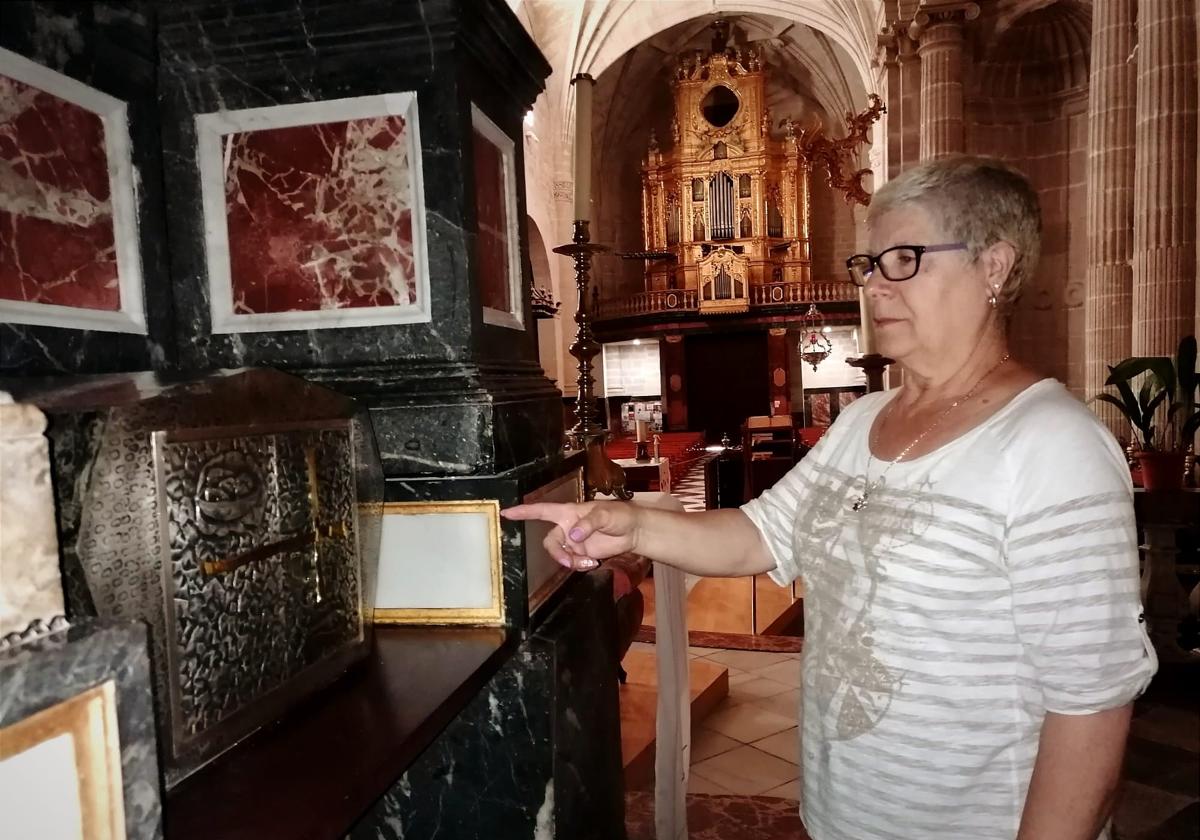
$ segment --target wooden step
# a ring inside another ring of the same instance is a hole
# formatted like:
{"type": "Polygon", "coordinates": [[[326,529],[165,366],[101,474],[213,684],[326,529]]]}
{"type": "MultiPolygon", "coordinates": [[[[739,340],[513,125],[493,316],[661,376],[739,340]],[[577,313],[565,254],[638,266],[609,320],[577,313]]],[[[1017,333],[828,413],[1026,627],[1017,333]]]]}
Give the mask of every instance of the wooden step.
{"type": "MultiPolygon", "coordinates": [[[[653,651],[629,650],[622,663],[628,674],[627,684],[620,686],[621,742],[626,789],[633,790],[651,786],[654,778],[654,752],[657,696],[657,660],[653,651]]],[[[728,668],[704,659],[689,659],[692,732],[729,693],[728,668]]]]}

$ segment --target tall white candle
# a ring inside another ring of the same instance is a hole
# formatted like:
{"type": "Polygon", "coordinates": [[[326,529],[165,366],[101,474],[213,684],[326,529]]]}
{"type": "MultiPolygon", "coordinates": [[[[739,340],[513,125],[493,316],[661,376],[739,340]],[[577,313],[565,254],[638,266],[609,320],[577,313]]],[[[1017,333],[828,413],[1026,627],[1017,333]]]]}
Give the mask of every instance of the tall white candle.
{"type": "Polygon", "coordinates": [[[579,220],[590,220],[591,211],[592,119],[592,104],[595,81],[590,75],[580,73],[571,81],[575,92],[574,178],[574,219],[579,220]]]}
{"type": "Polygon", "coordinates": [[[868,355],[876,353],[876,341],[872,316],[865,287],[859,287],[860,319],[860,351],[862,355],[868,355]]]}

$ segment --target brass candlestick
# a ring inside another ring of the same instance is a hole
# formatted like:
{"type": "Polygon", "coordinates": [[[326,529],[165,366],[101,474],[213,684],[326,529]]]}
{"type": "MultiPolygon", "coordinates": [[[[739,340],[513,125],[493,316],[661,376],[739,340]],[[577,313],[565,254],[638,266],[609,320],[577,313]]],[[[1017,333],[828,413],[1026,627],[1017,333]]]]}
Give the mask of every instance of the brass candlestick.
{"type": "Polygon", "coordinates": [[[574,318],[578,331],[569,351],[578,361],[576,423],[569,432],[575,447],[587,451],[585,495],[589,501],[598,493],[612,495],[623,500],[632,499],[632,493],[625,490],[625,472],[608,457],[606,451],[606,429],[600,424],[600,413],[594,397],[593,359],[601,350],[592,328],[593,313],[589,304],[590,267],[593,254],[607,252],[607,247],[590,243],[588,220],[576,219],[573,223],[573,242],[556,248],[552,251],[573,258],[577,291],[577,308],[574,318]]]}

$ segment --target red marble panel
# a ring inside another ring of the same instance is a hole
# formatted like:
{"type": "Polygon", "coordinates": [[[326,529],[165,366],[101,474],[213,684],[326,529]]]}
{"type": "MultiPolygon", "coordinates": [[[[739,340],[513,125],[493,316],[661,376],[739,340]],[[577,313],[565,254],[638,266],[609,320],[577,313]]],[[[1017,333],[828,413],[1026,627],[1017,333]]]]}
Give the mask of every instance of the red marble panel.
{"type": "Polygon", "coordinates": [[[109,174],[102,117],[89,110],[0,73],[0,215],[0,299],[118,312],[121,307],[109,174]]]}
{"type": "Polygon", "coordinates": [[[829,426],[831,422],[831,402],[829,393],[815,393],[810,395],[811,417],[809,425],[814,426],[829,426]]]}
{"type": "Polygon", "coordinates": [[[225,192],[233,313],[254,314],[408,305],[417,302],[417,279],[413,253],[413,183],[404,118],[396,115],[236,133],[226,136],[225,192]]]}
{"type": "Polygon", "coordinates": [[[844,409],[850,405],[858,396],[857,392],[849,391],[842,391],[838,393],[839,408],[844,409]]]}
{"type": "Polygon", "coordinates": [[[483,306],[504,312],[511,312],[513,307],[510,295],[508,225],[503,155],[501,149],[476,129],[474,133],[474,155],[475,199],[478,226],[476,240],[476,262],[483,306]]]}

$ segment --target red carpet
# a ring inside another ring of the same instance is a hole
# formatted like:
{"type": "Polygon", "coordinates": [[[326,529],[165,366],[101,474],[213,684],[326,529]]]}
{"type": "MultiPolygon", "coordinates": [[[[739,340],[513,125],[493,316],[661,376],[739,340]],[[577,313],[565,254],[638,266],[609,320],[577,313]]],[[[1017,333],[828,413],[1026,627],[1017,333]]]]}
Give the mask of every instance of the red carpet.
{"type": "MultiPolygon", "coordinates": [[[[801,824],[796,801],[762,796],[724,796],[689,794],[687,800],[688,840],[811,840],[801,824]]],[[[635,791],[626,793],[626,823],[628,840],[654,840],[653,793],[648,791],[635,791]]]]}
{"type": "MultiPolygon", "coordinates": [[[[787,653],[802,652],[804,638],[795,636],[731,634],[696,631],[689,631],[689,645],[695,647],[716,648],[787,653]]],[[[637,642],[655,643],[655,627],[642,625],[635,636],[637,642]]]]}

